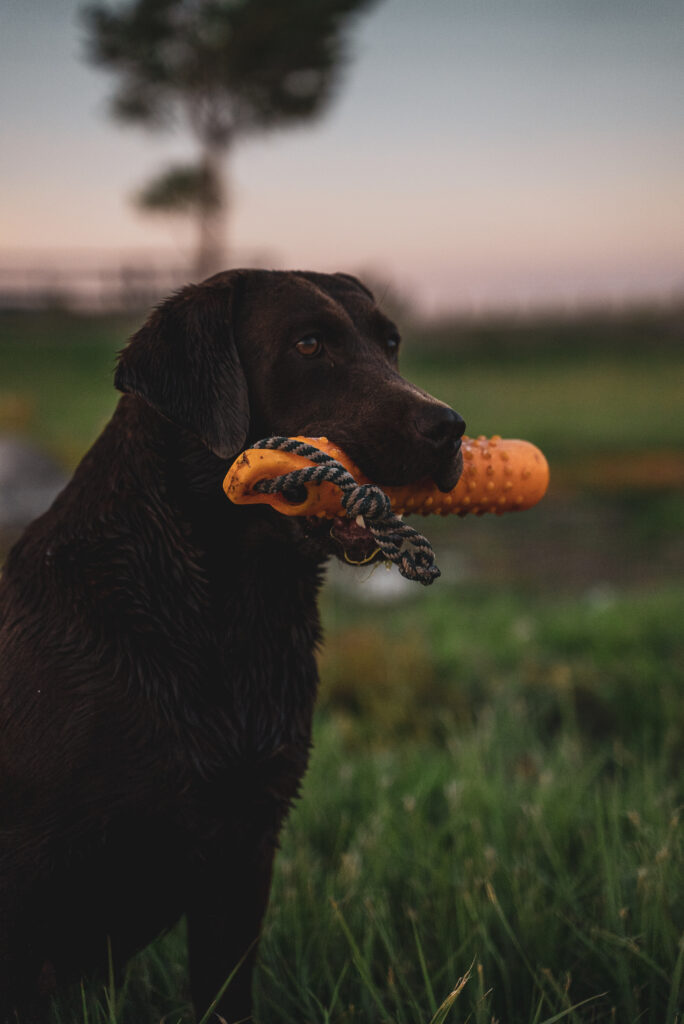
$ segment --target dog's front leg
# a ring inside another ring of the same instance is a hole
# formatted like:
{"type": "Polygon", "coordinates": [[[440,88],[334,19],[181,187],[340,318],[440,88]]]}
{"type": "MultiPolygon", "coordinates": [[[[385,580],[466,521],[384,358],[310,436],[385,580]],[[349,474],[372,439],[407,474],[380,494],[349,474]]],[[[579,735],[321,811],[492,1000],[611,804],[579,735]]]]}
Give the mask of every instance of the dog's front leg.
{"type": "Polygon", "coordinates": [[[216,999],[211,1022],[223,1020],[230,1024],[251,1020],[252,996],[252,977],[256,951],[270,890],[275,841],[270,842],[262,840],[258,843],[241,845],[240,851],[216,852],[198,867],[198,877],[188,911],[188,938],[191,991],[198,1022],[216,999]],[[218,995],[232,973],[231,979],[223,994],[218,995]]]}

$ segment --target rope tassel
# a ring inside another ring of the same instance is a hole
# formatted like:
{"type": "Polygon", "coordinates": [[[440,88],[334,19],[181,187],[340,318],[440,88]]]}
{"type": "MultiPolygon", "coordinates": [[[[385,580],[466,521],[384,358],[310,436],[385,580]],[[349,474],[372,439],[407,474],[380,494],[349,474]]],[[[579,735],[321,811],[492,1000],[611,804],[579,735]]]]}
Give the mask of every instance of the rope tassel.
{"type": "Polygon", "coordinates": [[[258,450],[274,450],[305,458],[316,464],[268,479],[256,480],[252,490],[265,495],[281,493],[295,501],[302,496],[302,488],[309,484],[332,483],[340,490],[342,507],[347,517],[353,519],[362,516],[379,549],[385,558],[397,565],[402,576],[429,586],[441,574],[434,562],[434,552],[428,540],[393,513],[389,498],[381,488],[372,484],[360,484],[344,466],[331,456],[310,444],[289,437],[273,437],[257,442],[252,448],[258,450]]]}

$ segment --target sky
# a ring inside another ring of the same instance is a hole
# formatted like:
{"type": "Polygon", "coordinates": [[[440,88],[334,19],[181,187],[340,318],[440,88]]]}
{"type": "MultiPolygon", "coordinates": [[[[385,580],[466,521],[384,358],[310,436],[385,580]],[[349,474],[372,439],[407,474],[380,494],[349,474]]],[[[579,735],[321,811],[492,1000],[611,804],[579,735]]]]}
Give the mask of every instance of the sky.
{"type": "MultiPolygon", "coordinates": [[[[666,299],[684,294],[684,0],[382,0],[351,29],[350,60],[336,101],[319,121],[242,140],[227,164],[232,205],[227,241],[232,262],[356,272],[390,284],[431,312],[666,299]]],[[[170,161],[193,159],[189,136],[148,133],[110,120],[106,109],[114,77],[85,63],[79,0],[4,0],[0,22],[0,257],[39,261],[49,254],[81,252],[96,260],[101,254],[149,250],[184,254],[191,237],[189,230],[139,213],[130,201],[137,189],[170,161]]]]}

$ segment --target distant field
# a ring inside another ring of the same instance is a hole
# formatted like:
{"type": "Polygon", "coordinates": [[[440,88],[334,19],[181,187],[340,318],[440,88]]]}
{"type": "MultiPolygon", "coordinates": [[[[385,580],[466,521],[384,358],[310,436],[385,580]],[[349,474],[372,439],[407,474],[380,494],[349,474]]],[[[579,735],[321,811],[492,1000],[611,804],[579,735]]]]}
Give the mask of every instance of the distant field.
{"type": "Polygon", "coordinates": [[[69,468],[74,466],[110,416],[117,399],[112,382],[116,351],[122,347],[135,325],[129,321],[116,319],[73,317],[64,314],[8,315],[0,315],[0,430],[15,426],[49,448],[69,468]]]}
{"type": "Polygon", "coordinates": [[[622,356],[588,352],[547,354],[517,364],[513,354],[486,362],[469,357],[422,363],[418,351],[407,361],[406,372],[416,383],[458,409],[466,420],[470,434],[495,433],[537,440],[549,456],[567,459],[613,453],[684,447],[684,349],[681,354],[631,352],[622,356]]]}
{"type": "MultiPolygon", "coordinates": [[[[454,406],[465,416],[470,434],[497,433],[534,439],[554,460],[573,461],[604,453],[625,454],[658,448],[684,449],[684,351],[649,343],[640,348],[631,341],[625,352],[584,345],[579,324],[576,347],[566,335],[563,346],[530,348],[523,340],[520,356],[509,349],[484,357],[471,347],[464,353],[434,347],[434,340],[426,330],[424,350],[419,335],[411,338],[403,364],[406,376],[454,406]]],[[[0,429],[15,408],[23,409],[27,428],[34,437],[44,440],[68,465],[73,465],[108,418],[117,398],[111,383],[116,352],[137,324],[132,320],[73,317],[65,314],[0,315],[0,429]]]]}

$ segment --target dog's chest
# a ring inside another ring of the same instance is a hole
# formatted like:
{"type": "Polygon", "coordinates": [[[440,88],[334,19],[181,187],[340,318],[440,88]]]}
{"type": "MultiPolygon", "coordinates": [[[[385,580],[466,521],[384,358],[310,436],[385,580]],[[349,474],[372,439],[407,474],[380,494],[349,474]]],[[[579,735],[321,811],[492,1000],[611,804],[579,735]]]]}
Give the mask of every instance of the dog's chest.
{"type": "Polygon", "coordinates": [[[318,681],[315,650],[318,633],[318,621],[315,609],[303,610],[288,602],[266,601],[251,605],[247,598],[237,606],[233,603],[225,608],[224,629],[219,631],[218,644],[221,672],[220,705],[237,750],[259,754],[278,749],[283,743],[302,742],[309,734],[318,681]]]}

